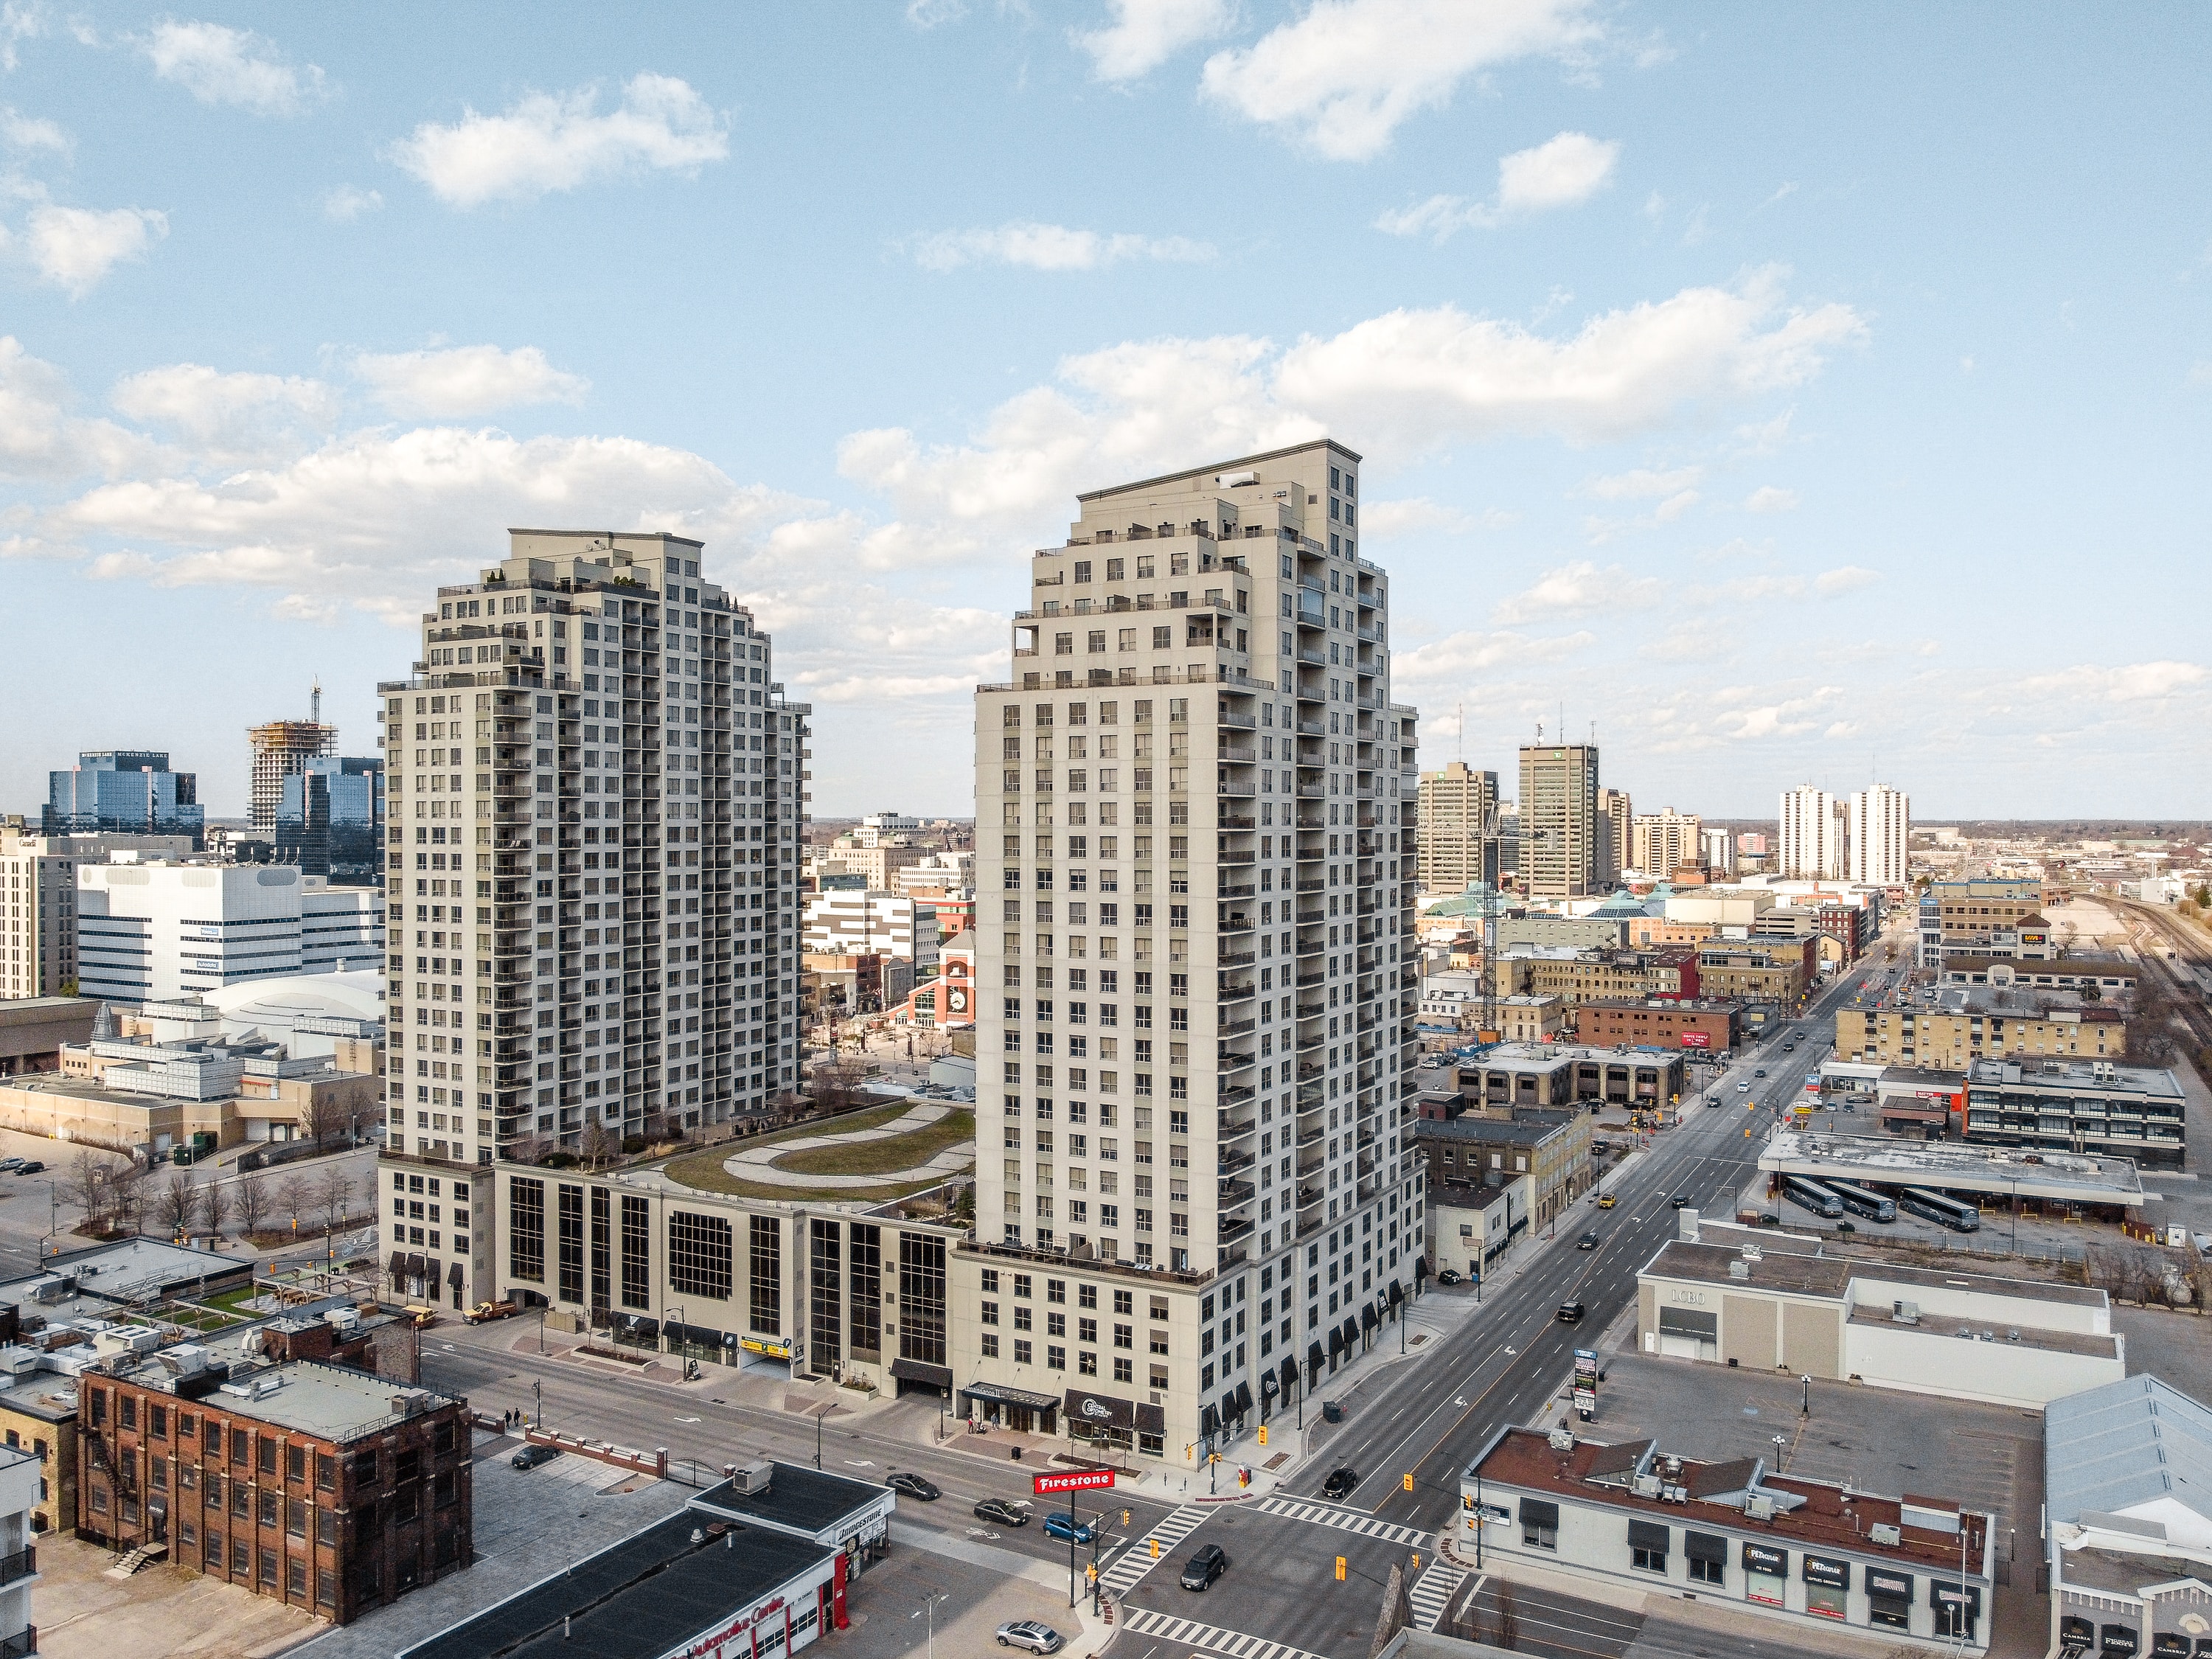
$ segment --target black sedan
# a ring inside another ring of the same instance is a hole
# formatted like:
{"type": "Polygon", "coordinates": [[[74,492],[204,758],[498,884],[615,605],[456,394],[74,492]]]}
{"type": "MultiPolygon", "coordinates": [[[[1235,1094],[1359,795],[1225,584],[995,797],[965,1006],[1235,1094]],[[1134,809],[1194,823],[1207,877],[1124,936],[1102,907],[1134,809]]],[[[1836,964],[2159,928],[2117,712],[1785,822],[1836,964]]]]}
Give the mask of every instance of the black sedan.
{"type": "Polygon", "coordinates": [[[1595,1250],[1601,1242],[1599,1235],[1591,1231],[1587,1231],[1580,1235],[1577,1242],[1577,1249],[1581,1250],[1595,1250]]]}
{"type": "Polygon", "coordinates": [[[530,1444],[518,1450],[510,1460],[512,1467],[520,1471],[527,1471],[562,1455],[558,1448],[538,1444],[530,1444]]]}
{"type": "Polygon", "coordinates": [[[1437,1274],[1437,1282],[1443,1285],[1454,1285],[1464,1282],[1464,1275],[1455,1269],[1445,1268],[1437,1274]]]}
{"type": "Polygon", "coordinates": [[[1208,1544],[1200,1547],[1184,1565],[1180,1578],[1181,1588],[1192,1590],[1205,1590],[1225,1571],[1230,1560],[1218,1545],[1208,1544]]]}
{"type": "Polygon", "coordinates": [[[1358,1471],[1349,1467],[1341,1467],[1332,1472],[1324,1483],[1321,1494],[1327,1499],[1335,1501],[1349,1497],[1356,1489],[1361,1480],[1358,1471]]]}
{"type": "Polygon", "coordinates": [[[923,1501],[936,1501],[941,1495],[940,1490],[932,1482],[921,1475],[908,1472],[890,1474],[885,1482],[892,1490],[923,1501]]]}
{"type": "Polygon", "coordinates": [[[1005,1526],[1019,1528],[1028,1524],[1030,1517],[1026,1511],[1006,1500],[989,1498],[975,1504],[973,1512],[977,1518],[1005,1526]]]}
{"type": "Polygon", "coordinates": [[[1673,1209],[1679,1210],[1689,1207],[1692,1201],[1687,1194],[1679,1193],[1672,1196],[1670,1206],[1673,1209]]]}

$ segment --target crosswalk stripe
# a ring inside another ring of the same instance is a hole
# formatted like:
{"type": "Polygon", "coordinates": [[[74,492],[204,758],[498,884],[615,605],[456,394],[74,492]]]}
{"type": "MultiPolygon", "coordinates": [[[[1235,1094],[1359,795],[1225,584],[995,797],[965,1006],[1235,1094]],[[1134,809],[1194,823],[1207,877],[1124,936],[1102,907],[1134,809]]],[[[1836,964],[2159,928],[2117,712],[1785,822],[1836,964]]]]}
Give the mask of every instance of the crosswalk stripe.
{"type": "Polygon", "coordinates": [[[1176,1544],[1206,1520],[1209,1512],[1201,1506],[1186,1505],[1176,1510],[1133,1544],[1102,1574],[1100,1583],[1105,1592],[1118,1596],[1141,1580],[1158,1563],[1151,1553],[1152,1540],[1158,1539],[1160,1547],[1160,1560],[1164,1560],[1176,1544]]]}
{"type": "Polygon", "coordinates": [[[1182,1618],[1171,1617],[1139,1607],[1121,1609],[1121,1619],[1126,1627],[1140,1634],[1158,1637],[1212,1654],[1229,1656],[1229,1659],[1321,1659],[1318,1656],[1294,1647],[1242,1632],[1228,1631],[1182,1618]]]}
{"type": "Polygon", "coordinates": [[[1359,1512],[1301,1500],[1272,1498],[1261,1499],[1256,1505],[1261,1511],[1370,1536],[1405,1546],[1427,1547],[1432,1540],[1430,1534],[1419,1529],[1387,1522],[1359,1512]]]}
{"type": "Polygon", "coordinates": [[[1416,1627],[1425,1631],[1434,1631],[1445,1607],[1470,1575],[1469,1571],[1440,1554],[1428,1565],[1410,1592],[1409,1601],[1416,1627]]]}

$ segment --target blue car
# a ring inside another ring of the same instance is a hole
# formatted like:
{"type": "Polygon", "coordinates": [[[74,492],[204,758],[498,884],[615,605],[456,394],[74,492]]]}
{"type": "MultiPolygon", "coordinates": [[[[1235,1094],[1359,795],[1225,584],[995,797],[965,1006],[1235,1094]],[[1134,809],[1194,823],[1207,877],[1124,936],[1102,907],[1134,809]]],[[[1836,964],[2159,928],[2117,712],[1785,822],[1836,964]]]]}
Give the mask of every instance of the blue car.
{"type": "Polygon", "coordinates": [[[1041,1528],[1046,1536],[1065,1541],[1072,1541],[1079,1545],[1086,1545],[1091,1542],[1095,1534],[1091,1527],[1077,1520],[1073,1515],[1066,1511],[1047,1513],[1043,1519],[1041,1528]]]}

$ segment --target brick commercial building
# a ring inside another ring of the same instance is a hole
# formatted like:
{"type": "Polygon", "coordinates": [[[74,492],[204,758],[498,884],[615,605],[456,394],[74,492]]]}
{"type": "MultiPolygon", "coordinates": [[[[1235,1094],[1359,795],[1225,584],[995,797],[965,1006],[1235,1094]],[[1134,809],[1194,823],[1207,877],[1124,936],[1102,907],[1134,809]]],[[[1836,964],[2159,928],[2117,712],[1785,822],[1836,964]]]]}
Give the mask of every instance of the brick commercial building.
{"type": "Polygon", "coordinates": [[[264,1338],[278,1363],[226,1368],[208,1350],[186,1345],[82,1376],[78,1533],[118,1552],[164,1543],[175,1563],[340,1624],[472,1562],[471,1425],[466,1403],[339,1365],[289,1355],[328,1349],[337,1332],[322,1322],[288,1321],[270,1328],[264,1338]]]}
{"type": "Polygon", "coordinates": [[[1590,1182],[1590,1116],[1580,1111],[1519,1109],[1493,1115],[1474,1110],[1432,1115],[1433,1097],[1423,1101],[1423,1115],[1416,1122],[1417,1143],[1425,1164],[1431,1194],[1444,1191],[1454,1208],[1479,1203],[1479,1189],[1502,1188],[1526,1176],[1530,1182],[1521,1218],[1540,1225],[1571,1204],[1590,1182]]]}
{"type": "Polygon", "coordinates": [[[2002,987],[1944,987],[1938,991],[1936,1006],[1899,1003],[1880,1008],[1842,1008],[1836,1014],[1835,1046],[1838,1057],[1869,1063],[1926,1065],[1957,1068],[1982,1057],[2087,1057],[2119,1060],[2126,1048],[2124,1019],[2118,1009],[2083,1001],[2077,994],[2054,990],[2021,991],[2002,987]]]}
{"type": "Polygon", "coordinates": [[[1808,939],[1789,943],[1773,939],[1754,946],[1711,946],[1697,952],[1697,988],[1705,994],[1738,1000],[1771,1002],[1793,1006],[1802,999],[1817,974],[1817,944],[1808,939]]]}
{"type": "Polygon", "coordinates": [[[1695,998],[1701,989],[1700,952],[1690,947],[1667,947],[1651,951],[1587,951],[1568,955],[1534,955],[1528,963],[1526,989],[1534,995],[1558,995],[1574,1007],[1589,1001],[1630,998],[1695,998]]]}
{"type": "Polygon", "coordinates": [[[1741,1036],[1741,1006],[1735,1001],[1710,1000],[1682,1000],[1621,999],[1586,1002],[1578,1012],[1577,1040],[1595,1047],[1648,1046],[1728,1051],[1737,1046],[1741,1036]]]}

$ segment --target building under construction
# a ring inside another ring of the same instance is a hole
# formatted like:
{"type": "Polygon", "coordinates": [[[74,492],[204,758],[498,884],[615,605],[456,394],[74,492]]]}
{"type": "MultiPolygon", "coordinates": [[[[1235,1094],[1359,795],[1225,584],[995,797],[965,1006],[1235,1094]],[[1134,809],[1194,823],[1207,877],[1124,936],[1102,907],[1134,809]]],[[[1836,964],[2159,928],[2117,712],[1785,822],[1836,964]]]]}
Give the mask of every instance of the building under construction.
{"type": "Polygon", "coordinates": [[[319,683],[312,693],[311,716],[307,720],[278,720],[248,728],[252,753],[250,809],[252,828],[258,834],[270,835],[276,828],[286,779],[301,772],[308,759],[335,754],[336,728],[320,722],[320,691],[319,683]]]}

